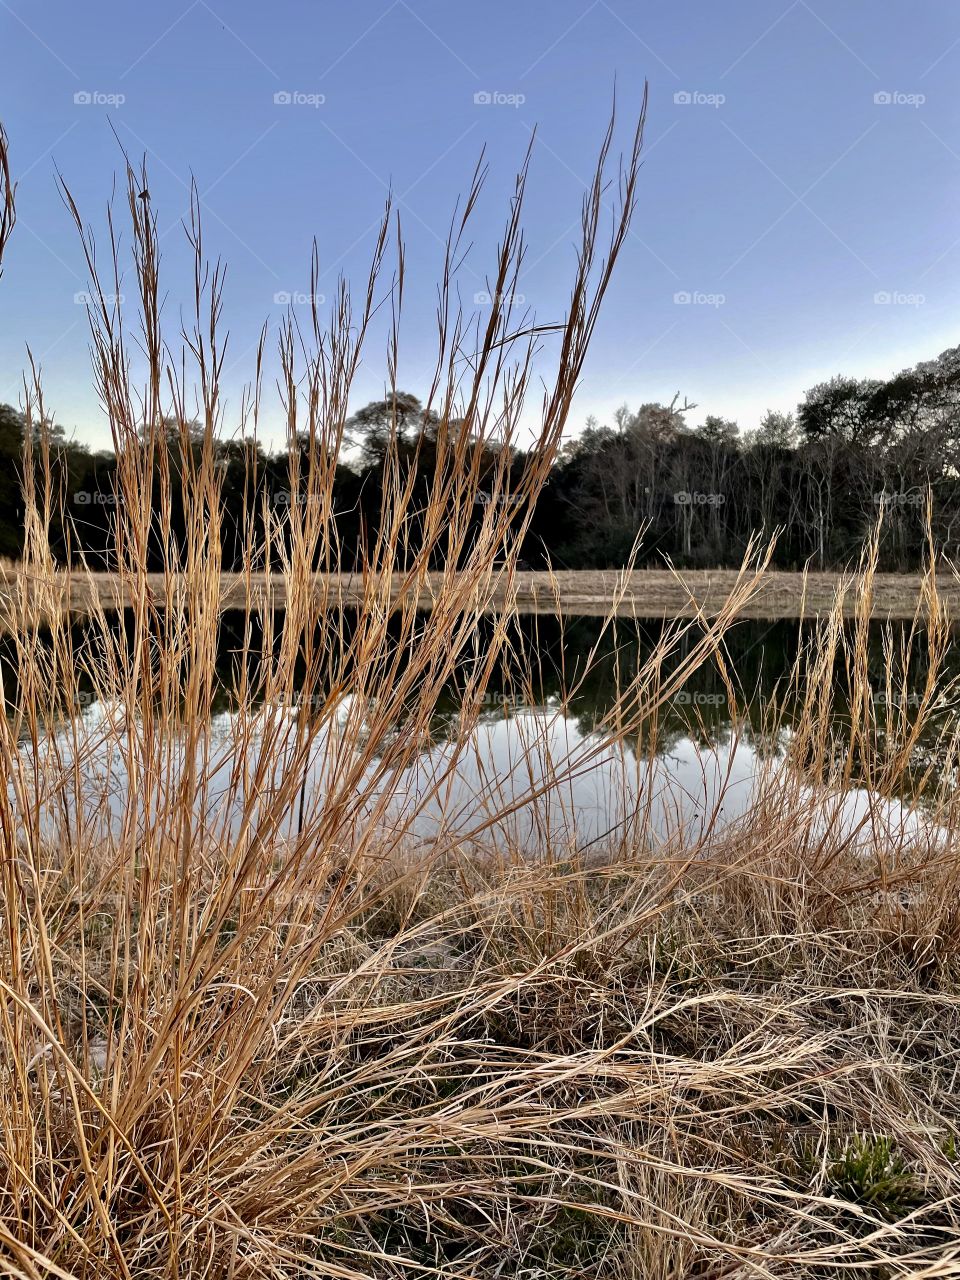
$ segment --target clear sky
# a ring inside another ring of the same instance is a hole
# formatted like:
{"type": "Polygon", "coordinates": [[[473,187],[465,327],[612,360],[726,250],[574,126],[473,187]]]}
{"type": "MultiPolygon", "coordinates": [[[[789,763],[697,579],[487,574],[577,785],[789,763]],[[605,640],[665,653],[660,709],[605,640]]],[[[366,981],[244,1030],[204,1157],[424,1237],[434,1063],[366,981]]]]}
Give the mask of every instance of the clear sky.
{"type": "MultiPolygon", "coordinates": [[[[284,0],[173,0],[156,6],[109,0],[0,0],[1,109],[19,182],[19,220],[0,285],[0,400],[15,401],[27,343],[42,360],[48,397],[59,423],[93,446],[108,440],[91,385],[84,310],[73,299],[87,285],[76,234],[54,188],[55,162],[85,215],[100,234],[121,151],[110,125],[134,159],[147,152],[152,203],[161,218],[171,332],[191,287],[180,227],[192,171],[202,193],[207,248],[228,262],[225,318],[231,331],[226,388],[236,407],[261,322],[283,315],[278,296],[307,290],[310,243],[317,236],[327,291],[340,270],[361,284],[388,184],[398,196],[409,255],[401,384],[419,393],[432,363],[435,286],[452,205],[486,143],[492,166],[461,291],[483,288],[516,167],[538,125],[526,219],[530,250],[521,289],[540,320],[555,319],[565,307],[582,196],[616,85],[625,117],[638,106],[644,77],[650,80],[651,100],[638,214],[600,325],[571,426],[627,403],[669,399],[678,390],[700,405],[691,422],[713,411],[752,427],[766,406],[792,409],[806,387],[836,372],[882,376],[960,342],[960,9],[954,0],[753,0],[561,0],[463,5],[441,0],[357,0],[350,4],[284,0]]],[[[379,342],[367,350],[357,404],[382,392],[385,364],[379,342]]]]}

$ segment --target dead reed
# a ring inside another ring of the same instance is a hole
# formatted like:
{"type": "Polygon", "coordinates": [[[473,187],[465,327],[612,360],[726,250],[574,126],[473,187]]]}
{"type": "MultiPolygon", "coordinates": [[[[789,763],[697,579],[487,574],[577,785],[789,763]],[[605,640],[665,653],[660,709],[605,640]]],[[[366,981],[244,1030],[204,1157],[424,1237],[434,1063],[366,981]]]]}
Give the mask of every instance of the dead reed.
{"type": "MultiPolygon", "coordinates": [[[[483,171],[453,221],[441,278],[436,372],[427,402],[439,421],[428,503],[421,504],[395,450],[353,626],[308,588],[314,569],[338,570],[331,492],[353,378],[375,311],[392,314],[387,364],[394,395],[405,267],[387,208],[358,305],[341,283],[329,319],[287,320],[278,340],[291,465],[289,510],[265,510],[266,539],[246,531],[247,590],[228,734],[211,716],[223,606],[216,441],[227,428],[220,400],[222,271],[205,263],[198,199],[193,201],[194,297],[181,363],[161,322],[156,217],[132,168],[126,185],[141,329],[134,335],[115,305],[119,253],[112,223],[109,280],[65,185],[98,301],[89,307],[95,378],[119,459],[114,568],[131,603],[123,636],[97,608],[81,646],[53,601],[26,589],[13,600],[15,703],[0,724],[0,1267],[13,1277],[578,1277],[943,1276],[960,1274],[957,1068],[960,1015],[955,716],[918,773],[919,729],[940,693],[948,630],[931,573],[922,621],[890,663],[882,717],[865,666],[873,557],[848,586],[861,600],[852,634],[837,612],[797,661],[789,758],[764,769],[745,817],[724,827],[716,815],[655,850],[642,788],[630,824],[593,849],[546,825],[531,849],[504,837],[506,810],[529,811],[617,743],[653,759],[659,711],[701,665],[720,669],[735,709],[741,697],[723,638],[765,568],[753,550],[723,611],[677,624],[639,670],[623,670],[618,702],[575,757],[552,758],[518,798],[499,796],[423,841],[416,823],[428,805],[443,807],[493,675],[517,643],[509,604],[497,614],[488,646],[476,645],[477,621],[495,587],[513,584],[522,528],[554,459],[603,296],[636,203],[643,114],[622,163],[610,238],[603,239],[613,121],[585,202],[567,320],[551,327],[514,312],[527,163],[519,174],[481,326],[456,305],[456,272],[483,171]],[[462,692],[464,723],[422,791],[404,808],[395,798],[427,742],[437,697],[454,680],[462,692]],[[541,345],[556,345],[538,442],[518,482],[507,467],[541,345]],[[892,710],[916,646],[930,674],[918,714],[892,710]],[[283,624],[252,593],[254,574],[284,582],[283,624]],[[837,739],[834,671],[847,666],[848,731],[837,739]],[[429,615],[416,611],[417,592],[438,559],[446,563],[429,615]],[[893,831],[887,805],[908,787],[918,821],[893,831]],[[185,495],[187,538],[169,538],[174,487],[185,495]],[[147,549],[159,544],[167,560],[160,590],[147,572],[147,549]],[[73,716],[81,687],[95,690],[99,716],[73,716]],[[477,537],[470,522],[481,481],[490,500],[477,537]],[[393,601],[390,577],[399,567],[408,587],[393,601]],[[133,382],[135,347],[146,373],[133,382]]],[[[37,374],[26,381],[26,572],[53,581],[48,525],[60,497],[44,459],[46,410],[37,374]]],[[[0,249],[13,225],[12,187],[0,133],[0,249]]],[[[255,429],[265,355],[262,341],[239,430],[255,429]]]]}

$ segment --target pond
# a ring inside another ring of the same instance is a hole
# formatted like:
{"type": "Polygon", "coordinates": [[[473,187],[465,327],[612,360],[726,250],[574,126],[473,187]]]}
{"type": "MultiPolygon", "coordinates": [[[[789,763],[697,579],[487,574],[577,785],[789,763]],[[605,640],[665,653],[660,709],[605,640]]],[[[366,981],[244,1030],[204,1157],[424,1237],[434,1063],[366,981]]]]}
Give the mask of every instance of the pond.
{"type": "MultiPolygon", "coordinates": [[[[373,757],[350,785],[362,799],[355,819],[404,830],[411,840],[534,855],[548,849],[556,856],[622,847],[670,849],[694,846],[745,818],[761,786],[790,792],[794,803],[814,785],[796,748],[807,687],[796,661],[802,652],[816,653],[817,633],[811,624],[746,622],[733,627],[725,638],[721,662],[709,661],[625,733],[617,731],[618,695],[664,639],[664,623],[621,620],[605,628],[598,619],[518,618],[507,658],[499,663],[482,696],[465,705],[462,681],[450,681],[437,699],[428,726],[418,722],[416,746],[402,769],[385,768],[373,757]]],[[[295,694],[283,708],[261,703],[239,718],[234,697],[241,651],[248,668],[259,663],[241,643],[243,621],[227,615],[223,620],[201,798],[207,820],[225,831],[258,807],[253,784],[269,799],[291,769],[297,771],[296,799],[287,803],[280,827],[289,839],[344,779],[343,725],[358,718],[349,695],[332,706],[327,694],[295,694]],[[243,739],[243,770],[237,768],[239,734],[243,739]]],[[[875,767],[861,737],[851,757],[849,676],[841,660],[833,673],[826,755],[847,769],[843,785],[822,804],[824,821],[855,834],[867,814],[887,825],[890,840],[901,841],[917,830],[923,815],[912,794],[913,778],[953,768],[951,741],[957,710],[950,682],[958,667],[952,655],[896,793],[870,805],[875,767]]],[[[88,823],[116,830],[133,800],[121,710],[96,699],[88,685],[78,713],[64,718],[44,749],[57,753],[61,772],[77,761],[82,778],[77,799],[88,823]]],[[[881,755],[917,716],[928,674],[922,636],[914,641],[892,692],[887,686],[888,654],[903,653],[907,630],[899,625],[871,629],[868,651],[873,746],[881,755]]],[[[184,771],[186,751],[170,741],[163,746],[162,766],[171,785],[184,771]]],[[[661,673],[665,682],[695,641],[693,635],[679,644],[661,673]]],[[[482,655],[491,623],[481,621],[475,654],[482,655]]],[[[409,729],[401,715],[392,731],[402,736],[409,729]]],[[[7,700],[16,696],[5,664],[7,700]]]]}

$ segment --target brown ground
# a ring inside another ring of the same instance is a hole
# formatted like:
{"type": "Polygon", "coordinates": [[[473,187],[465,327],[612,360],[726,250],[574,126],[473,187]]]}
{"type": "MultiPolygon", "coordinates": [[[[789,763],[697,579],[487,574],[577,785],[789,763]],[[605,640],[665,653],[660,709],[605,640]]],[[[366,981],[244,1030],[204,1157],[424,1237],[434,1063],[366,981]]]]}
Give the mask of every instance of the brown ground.
{"type": "MultiPolygon", "coordinates": [[[[515,575],[516,606],[524,613],[607,614],[626,582],[617,610],[621,616],[656,617],[691,616],[696,601],[708,615],[718,611],[733,589],[738,573],[727,570],[670,572],[665,570],[643,570],[624,575],[615,571],[563,571],[553,574],[526,572],[515,575]]],[[[844,576],[839,574],[768,572],[739,616],[762,619],[812,617],[828,613],[844,576]]],[[[877,574],[875,578],[873,611],[876,618],[912,618],[920,601],[920,575],[877,574]]],[[[78,615],[88,611],[93,591],[108,610],[120,603],[120,583],[110,574],[58,580],[56,598],[78,615]]],[[[356,601],[362,586],[357,576],[329,577],[318,575],[318,597],[348,605],[356,601]]],[[[960,582],[945,573],[937,585],[951,618],[960,618],[960,582]]],[[[224,605],[244,607],[246,583],[241,575],[224,575],[224,605]]],[[[0,615],[9,616],[9,600],[17,596],[15,581],[8,572],[0,581],[0,615]]],[[[417,602],[428,609],[438,575],[431,575],[417,602]]],[[[284,584],[274,576],[268,593],[278,606],[283,606],[284,584]]],[[[256,574],[251,581],[255,597],[262,600],[267,592],[266,577],[256,574]]],[[[165,595],[162,575],[151,575],[150,584],[158,600],[165,595]]],[[[494,597],[493,608],[503,605],[506,582],[494,597]]],[[[848,613],[855,608],[855,592],[849,592],[845,605],[848,613]]],[[[395,592],[400,590],[400,577],[395,578],[395,592]]],[[[34,583],[34,590],[42,590],[42,584],[34,583]]]]}

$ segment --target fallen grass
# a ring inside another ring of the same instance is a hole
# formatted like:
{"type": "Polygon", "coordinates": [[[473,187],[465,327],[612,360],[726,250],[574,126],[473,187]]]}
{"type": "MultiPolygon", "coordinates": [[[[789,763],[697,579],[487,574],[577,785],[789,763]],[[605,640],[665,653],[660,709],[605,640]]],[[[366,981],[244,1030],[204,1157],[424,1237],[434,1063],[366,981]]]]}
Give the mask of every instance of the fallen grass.
{"type": "MultiPolygon", "coordinates": [[[[228,735],[211,718],[224,590],[218,551],[219,274],[204,272],[197,210],[194,324],[182,335],[201,393],[201,447],[191,433],[186,390],[160,326],[156,226],[130,170],[128,204],[147,364],[140,400],[131,392],[128,335],[108,301],[90,308],[96,377],[119,457],[115,574],[131,604],[123,635],[96,606],[82,646],[42,590],[16,593],[12,665],[17,698],[0,726],[0,911],[0,1256],[7,1275],[34,1277],[571,1277],[946,1276],[960,1273],[957,1071],[960,1010],[955,716],[919,773],[915,763],[923,722],[940,693],[950,630],[934,576],[925,576],[919,625],[888,661],[883,717],[866,674],[873,577],[871,552],[795,669],[788,760],[763,769],[746,816],[724,826],[717,812],[656,850],[642,790],[628,826],[585,848],[571,824],[538,824],[533,848],[505,839],[503,806],[482,807],[422,840],[415,821],[429,802],[443,805],[494,677],[515,654],[516,503],[487,502],[479,538],[468,535],[480,479],[500,494],[538,343],[557,332],[510,313],[521,259],[522,171],[506,228],[485,328],[468,325],[452,299],[465,222],[454,222],[441,291],[435,405],[441,422],[429,505],[413,509],[409,478],[396,461],[352,628],[308,588],[314,570],[337,571],[330,497],[352,378],[376,307],[400,308],[402,272],[379,294],[391,222],[386,216],[359,312],[341,288],[328,326],[314,314],[312,340],[289,321],[279,343],[291,443],[290,512],[267,514],[268,546],[248,544],[247,632],[240,638],[228,735]],[[396,793],[422,752],[438,697],[454,681],[462,697],[461,730],[415,803],[397,810],[396,793]],[[185,473],[186,542],[169,539],[173,465],[185,473]],[[928,676],[918,709],[896,697],[919,650],[928,676]],[[429,615],[415,605],[439,550],[460,570],[440,575],[429,615]],[[283,583],[284,622],[253,593],[254,574],[283,583]],[[917,822],[892,834],[887,802],[907,788],[917,822]],[[81,685],[95,691],[100,718],[66,716],[81,685]],[[476,622],[500,592],[490,644],[478,647],[476,622]],[[169,559],[159,584],[143,568],[156,538],[169,559]],[[837,669],[848,683],[842,737],[834,711],[837,669]],[[254,621],[266,637],[252,663],[254,621]]],[[[724,635],[763,580],[765,558],[751,553],[717,614],[678,621],[638,670],[623,670],[619,698],[575,760],[557,758],[505,805],[529,812],[616,743],[654,759],[659,711],[707,663],[722,674],[735,714],[741,695],[724,659],[724,635]]],[[[584,206],[582,243],[537,447],[512,497],[529,512],[555,455],[602,295],[633,210],[643,120],[620,173],[620,203],[605,253],[597,241],[611,131],[584,206]]],[[[46,521],[56,502],[40,426],[40,466],[26,465],[27,574],[53,580],[46,521]]],[[[47,421],[39,379],[27,383],[29,422],[47,421]]],[[[95,292],[98,258],[83,239],[95,292]]]]}

